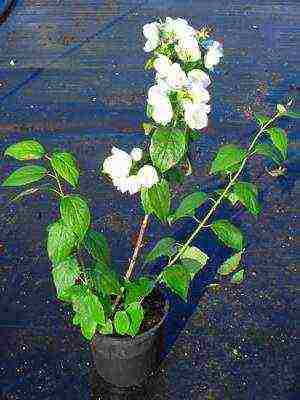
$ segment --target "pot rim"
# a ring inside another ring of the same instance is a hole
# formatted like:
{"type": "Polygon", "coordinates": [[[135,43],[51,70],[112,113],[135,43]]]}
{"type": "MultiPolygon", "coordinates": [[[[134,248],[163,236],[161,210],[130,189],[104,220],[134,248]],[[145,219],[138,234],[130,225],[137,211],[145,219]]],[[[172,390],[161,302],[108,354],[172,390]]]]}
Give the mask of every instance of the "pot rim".
{"type": "Polygon", "coordinates": [[[99,332],[96,332],[92,342],[94,341],[96,336],[101,336],[101,337],[109,339],[111,341],[120,342],[131,342],[131,343],[136,340],[150,336],[162,325],[165,320],[170,308],[170,303],[168,299],[164,293],[159,289],[158,289],[165,301],[164,308],[164,314],[160,321],[150,329],[133,337],[128,336],[124,336],[116,337],[112,335],[104,335],[99,332]]]}

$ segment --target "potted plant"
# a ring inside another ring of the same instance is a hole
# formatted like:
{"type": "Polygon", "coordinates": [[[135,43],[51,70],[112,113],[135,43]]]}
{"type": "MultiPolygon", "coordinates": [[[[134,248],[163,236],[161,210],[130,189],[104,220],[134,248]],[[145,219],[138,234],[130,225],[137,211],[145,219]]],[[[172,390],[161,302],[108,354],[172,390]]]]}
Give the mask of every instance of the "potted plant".
{"type": "Polygon", "coordinates": [[[255,115],[259,127],[246,148],[233,143],[220,147],[211,164],[210,174],[220,176],[224,188],[210,193],[199,191],[185,195],[175,209],[171,204],[173,184],[182,182],[186,174],[192,173],[189,151],[191,144],[208,124],[210,73],[223,55],[222,45],[211,38],[211,31],[206,28],[197,31],[182,19],[167,18],[163,21],[146,24],[142,30],[147,40],[144,50],[152,54],[146,64],[146,69],[156,71],[154,86],[149,87],[146,111],[150,121],[143,124],[145,133],[149,138],[149,149],[135,148],[129,153],[114,147],[111,154],[104,160],[101,172],[116,189],[134,196],[134,200],[140,200],[144,215],[131,260],[124,276],[119,277],[114,268],[108,242],[104,235],[91,228],[91,212],[87,201],[72,191],[77,190],[80,174],[75,157],[66,151],[57,151],[49,155],[43,145],[34,140],[24,140],[8,147],[4,154],[20,161],[35,161],[9,174],[1,185],[5,187],[30,187],[15,196],[15,200],[45,189],[55,194],[58,200],[60,218],[49,225],[47,233],[47,248],[52,267],[52,274],[58,298],[72,307],[74,312],[72,323],[80,328],[84,337],[90,341],[96,367],[102,377],[116,386],[130,386],[139,382],[157,368],[161,351],[164,319],[168,310],[168,303],[161,290],[168,289],[184,301],[188,301],[189,286],[193,278],[206,267],[210,256],[194,245],[193,240],[206,229],[212,231],[219,242],[232,249],[232,254],[218,269],[219,276],[228,277],[234,283],[242,282],[245,275],[243,260],[246,249],[246,241],[243,232],[229,220],[215,218],[215,212],[227,201],[234,207],[238,204],[243,206],[255,217],[259,216],[261,209],[258,199],[259,187],[245,179],[244,174],[249,159],[259,154],[271,160],[275,167],[270,173],[277,175],[284,174],[284,163],[287,157],[288,138],[284,130],[275,125],[281,117],[299,118],[299,113],[290,110],[292,103],[278,104],[272,116],[255,115]],[[155,218],[163,224],[173,225],[192,217],[198,224],[185,241],[179,242],[171,236],[161,238],[144,257],[144,274],[137,274],[135,269],[143,244],[143,238],[151,218],[155,218]],[[147,274],[147,265],[156,262],[160,257],[163,261],[161,270],[155,277],[147,274]],[[50,180],[46,185],[37,186],[30,185],[42,180],[50,180]]]}

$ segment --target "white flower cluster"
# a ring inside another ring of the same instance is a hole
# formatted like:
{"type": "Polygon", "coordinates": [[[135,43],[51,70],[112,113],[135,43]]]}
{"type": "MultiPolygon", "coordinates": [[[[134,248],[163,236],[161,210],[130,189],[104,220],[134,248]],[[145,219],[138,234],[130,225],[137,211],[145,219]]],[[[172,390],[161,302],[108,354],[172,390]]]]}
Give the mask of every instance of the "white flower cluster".
{"type": "Polygon", "coordinates": [[[130,175],[130,173],[133,163],[141,160],[143,155],[142,149],[138,148],[133,149],[130,154],[113,146],[112,151],[112,155],[105,159],[103,165],[103,172],[109,175],[112,180],[114,186],[123,193],[128,191],[131,195],[139,192],[142,187],[146,188],[150,188],[159,181],[159,178],[156,169],[150,165],[145,165],[138,170],[137,174],[130,175]]]}
{"type": "MultiPolygon", "coordinates": [[[[170,18],[166,18],[166,23],[161,23],[155,22],[147,24],[143,27],[143,33],[147,40],[144,49],[146,52],[153,51],[163,44],[169,44],[174,45],[174,49],[179,61],[179,62],[172,62],[170,58],[165,55],[161,54],[157,51],[153,66],[156,72],[155,83],[149,90],[147,100],[149,113],[155,122],[164,126],[171,122],[174,116],[174,110],[170,99],[170,95],[175,93],[177,101],[182,111],[186,123],[191,129],[199,130],[205,128],[208,123],[208,119],[207,115],[210,111],[210,105],[206,104],[210,101],[210,95],[207,89],[211,82],[209,76],[203,71],[197,68],[186,73],[179,63],[200,61],[202,59],[202,55],[197,37],[197,32],[194,28],[190,26],[186,20],[180,18],[174,19],[170,18]]],[[[222,45],[218,42],[211,40],[204,58],[204,64],[207,69],[211,69],[219,63],[220,59],[223,55],[222,45]]]]}

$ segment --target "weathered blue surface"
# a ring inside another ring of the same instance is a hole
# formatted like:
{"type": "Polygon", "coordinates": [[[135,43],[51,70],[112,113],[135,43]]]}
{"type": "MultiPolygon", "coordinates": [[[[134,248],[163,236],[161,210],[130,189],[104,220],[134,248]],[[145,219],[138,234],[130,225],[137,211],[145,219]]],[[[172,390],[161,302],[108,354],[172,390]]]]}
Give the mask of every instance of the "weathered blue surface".
{"type": "MultiPolygon", "coordinates": [[[[153,77],[143,70],[144,58],[141,25],[159,16],[180,16],[188,18],[195,26],[210,24],[217,26],[216,36],[225,42],[224,64],[216,73],[213,88],[213,109],[209,131],[194,145],[195,174],[185,185],[189,190],[215,188],[217,184],[207,174],[207,164],[220,144],[233,140],[243,144],[247,143],[255,124],[246,120],[249,104],[256,110],[271,110],[278,100],[297,93],[299,61],[299,6],[298,1],[181,1],[85,0],[79,1],[19,0],[16,7],[0,26],[0,117],[1,151],[9,144],[21,138],[38,138],[51,150],[56,147],[69,149],[78,156],[84,174],[81,185],[82,192],[90,201],[96,226],[109,236],[120,269],[125,268],[132,249],[128,239],[138,227],[141,212],[135,201],[114,191],[98,174],[99,165],[113,144],[126,148],[147,143],[140,127],[144,117],[145,92],[153,77]]],[[[172,297],[172,312],[169,317],[166,350],[169,351],[176,337],[181,334],[158,375],[145,386],[131,393],[115,394],[92,375],[89,347],[69,323],[70,312],[56,300],[44,244],[45,227],[57,214],[56,202],[45,194],[4,209],[8,193],[1,189],[1,253],[0,348],[0,380],[3,399],[142,399],[296,399],[295,378],[295,256],[294,231],[298,181],[296,156],[297,151],[295,122],[282,122],[289,130],[290,150],[287,176],[278,180],[265,176],[261,162],[250,167],[250,178],[261,185],[264,211],[257,223],[244,212],[238,211],[233,218],[248,234],[247,266],[249,271],[246,283],[238,290],[225,286],[220,293],[204,292],[205,285],[213,280],[218,263],[226,257],[224,249],[214,246],[209,236],[195,241],[215,259],[194,284],[190,303],[186,306],[172,297]],[[184,325],[194,310],[194,314],[184,329],[184,325]]],[[[0,163],[2,177],[16,166],[11,159],[0,163]]],[[[154,221],[149,237],[153,241],[163,232],[154,221]]],[[[175,233],[181,241],[193,225],[188,223],[175,233]]]]}

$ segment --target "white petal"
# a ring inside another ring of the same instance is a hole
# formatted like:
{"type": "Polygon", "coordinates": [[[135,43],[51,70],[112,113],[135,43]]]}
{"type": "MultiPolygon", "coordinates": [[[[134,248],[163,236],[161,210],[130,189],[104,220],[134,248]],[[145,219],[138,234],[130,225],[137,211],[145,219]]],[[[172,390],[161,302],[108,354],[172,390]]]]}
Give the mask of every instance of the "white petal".
{"type": "Polygon", "coordinates": [[[149,165],[145,165],[139,170],[137,175],[140,182],[143,187],[147,188],[151,188],[154,184],[158,183],[159,179],[156,169],[153,166],[149,165]]]}
{"type": "Polygon", "coordinates": [[[153,117],[154,121],[165,126],[166,125],[172,120],[173,116],[173,111],[171,103],[169,99],[165,97],[164,99],[160,99],[162,100],[154,106],[152,114],[152,119],[153,117]]]}
{"type": "Polygon", "coordinates": [[[176,90],[180,89],[185,85],[187,81],[187,77],[186,74],[178,63],[173,63],[169,70],[168,76],[166,77],[166,81],[168,85],[172,88],[176,90]]]}
{"type": "Polygon", "coordinates": [[[193,69],[192,71],[188,72],[188,80],[190,85],[197,85],[202,86],[205,88],[207,88],[211,83],[210,77],[203,71],[199,69],[193,69]]]}
{"type": "Polygon", "coordinates": [[[191,62],[197,61],[201,59],[201,53],[198,42],[196,38],[192,36],[188,36],[183,38],[179,40],[178,44],[175,48],[179,58],[184,61],[193,61],[191,62]]]}
{"type": "Polygon", "coordinates": [[[210,99],[210,95],[208,91],[201,86],[193,86],[191,90],[189,90],[189,93],[192,98],[194,104],[195,103],[207,103],[210,99]]]}
{"type": "Polygon", "coordinates": [[[134,162],[135,161],[137,162],[141,160],[143,156],[143,150],[141,148],[135,147],[137,148],[133,148],[130,154],[130,155],[134,162]]]}
{"type": "Polygon", "coordinates": [[[161,78],[165,78],[168,74],[168,72],[172,64],[171,60],[166,56],[164,55],[160,55],[160,56],[156,58],[153,65],[155,70],[157,71],[159,77],[161,78]]]}

